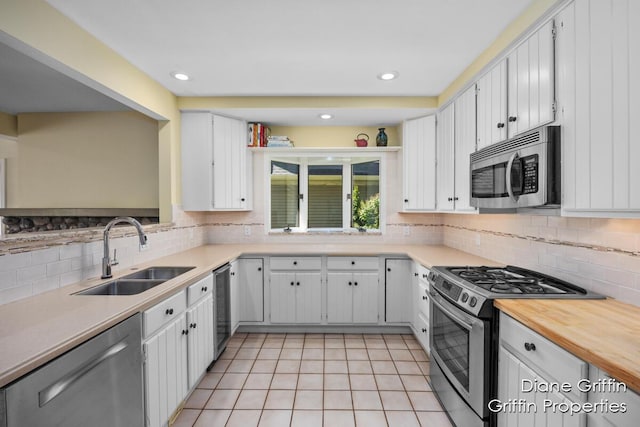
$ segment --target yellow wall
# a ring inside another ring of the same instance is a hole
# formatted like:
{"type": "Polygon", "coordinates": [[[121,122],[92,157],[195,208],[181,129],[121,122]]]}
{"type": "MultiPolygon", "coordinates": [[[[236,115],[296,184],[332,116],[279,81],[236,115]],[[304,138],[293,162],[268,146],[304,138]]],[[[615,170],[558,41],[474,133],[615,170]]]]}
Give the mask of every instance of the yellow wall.
{"type": "Polygon", "coordinates": [[[17,117],[6,113],[0,112],[0,135],[4,135],[8,136],[13,137],[17,136],[17,117]]]}
{"type": "Polygon", "coordinates": [[[158,177],[159,183],[160,221],[165,222],[171,220],[171,203],[179,203],[180,174],[179,143],[180,137],[179,114],[176,97],[170,92],[59,12],[43,0],[0,0],[0,31],[17,43],[26,45],[26,50],[39,52],[43,56],[62,64],[77,79],[117,99],[135,109],[158,119],[163,118],[167,122],[161,122],[156,129],[160,152],[158,177]]]}
{"type": "Polygon", "coordinates": [[[7,159],[7,208],[158,208],[158,127],[156,121],[136,112],[96,113],[35,113],[18,115],[18,127],[17,156],[7,159]]]}
{"type": "MultiPolygon", "coordinates": [[[[375,139],[378,132],[378,127],[327,126],[270,126],[272,135],[282,135],[287,136],[294,141],[295,147],[356,147],[354,140],[359,133],[366,133],[369,137],[369,142],[368,147],[376,147],[375,139]]],[[[389,127],[384,129],[388,137],[388,146],[401,146],[401,141],[398,135],[398,131],[396,127],[389,127]]]]}
{"type": "Polygon", "coordinates": [[[534,0],[531,4],[520,16],[510,23],[507,27],[488,48],[483,51],[442,93],[438,96],[438,105],[441,106],[451,98],[476,76],[483,68],[499,55],[525,31],[531,26],[550,9],[557,4],[560,0],[534,0]]]}

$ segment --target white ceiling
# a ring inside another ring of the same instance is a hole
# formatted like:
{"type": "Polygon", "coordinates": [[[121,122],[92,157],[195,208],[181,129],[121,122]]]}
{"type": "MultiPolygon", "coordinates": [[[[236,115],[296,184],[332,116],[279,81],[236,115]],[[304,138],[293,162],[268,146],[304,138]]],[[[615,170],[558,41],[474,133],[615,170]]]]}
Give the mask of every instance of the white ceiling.
{"type": "MultiPolygon", "coordinates": [[[[331,0],[317,1],[287,0],[191,0],[187,1],[163,0],[46,0],[53,6],[178,96],[438,96],[533,0],[397,0],[386,2],[366,0],[331,0]],[[398,71],[401,77],[393,81],[381,81],[375,76],[386,71],[398,71]],[[185,82],[175,80],[170,74],[176,71],[188,72],[192,80],[185,82]]],[[[73,81],[62,82],[60,74],[47,75],[46,68],[37,69],[37,64],[24,64],[27,71],[13,72],[26,78],[19,84],[0,86],[5,101],[0,107],[5,112],[86,110],[118,109],[98,93],[73,86],[73,81]]],[[[389,125],[432,112],[425,108],[402,108],[286,109],[222,109],[217,113],[275,124],[306,125],[389,125]],[[335,114],[334,120],[320,121],[317,114],[329,111],[335,114]]],[[[4,78],[10,64],[16,69],[19,61],[0,55],[0,78],[4,78]]]]}

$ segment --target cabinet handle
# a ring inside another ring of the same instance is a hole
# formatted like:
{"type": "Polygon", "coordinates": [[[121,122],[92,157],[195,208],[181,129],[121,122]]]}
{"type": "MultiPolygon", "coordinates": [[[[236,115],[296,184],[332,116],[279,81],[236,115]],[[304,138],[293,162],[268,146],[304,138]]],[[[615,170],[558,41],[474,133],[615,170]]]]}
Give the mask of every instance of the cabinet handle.
{"type": "Polygon", "coordinates": [[[500,128],[504,128],[505,124],[501,122],[499,123],[497,123],[497,128],[502,129],[500,128]]]}
{"type": "Polygon", "coordinates": [[[453,202],[453,198],[451,197],[450,196],[447,200],[451,202],[452,200],[453,202]]]}
{"type": "Polygon", "coordinates": [[[415,277],[418,277],[419,275],[416,271],[414,274],[415,277]]]}
{"type": "Polygon", "coordinates": [[[355,265],[355,261],[351,261],[351,265],[355,265]]]}
{"type": "Polygon", "coordinates": [[[300,286],[300,282],[297,282],[296,285],[299,286],[300,286]]]}
{"type": "Polygon", "coordinates": [[[258,267],[258,271],[262,271],[262,267],[258,267]]]}
{"type": "Polygon", "coordinates": [[[425,279],[429,278],[428,277],[428,275],[426,274],[422,274],[422,277],[425,279]]]}
{"type": "Polygon", "coordinates": [[[293,265],[297,265],[297,261],[293,261],[293,265]]]}
{"type": "Polygon", "coordinates": [[[233,276],[235,275],[235,272],[230,272],[230,275],[233,276]]]}
{"type": "Polygon", "coordinates": [[[525,342],[524,345],[526,351],[535,351],[536,349],[536,347],[534,343],[531,343],[525,342]]]}
{"type": "Polygon", "coordinates": [[[391,269],[392,268],[387,268],[387,272],[388,270],[390,273],[391,269]]]}
{"type": "Polygon", "coordinates": [[[351,280],[349,283],[348,281],[348,285],[351,286],[352,284],[351,280]]]}
{"type": "Polygon", "coordinates": [[[188,335],[188,332],[190,331],[186,330],[182,330],[182,335],[188,335]]]}
{"type": "Polygon", "coordinates": [[[508,121],[511,122],[515,122],[517,119],[517,117],[515,116],[509,116],[508,121]]]}
{"type": "Polygon", "coordinates": [[[454,201],[458,201],[460,199],[458,197],[454,197],[454,201]]]}
{"type": "Polygon", "coordinates": [[[358,283],[356,282],[354,282],[354,286],[358,286],[358,283]]]}
{"type": "Polygon", "coordinates": [[[427,332],[427,329],[426,328],[422,328],[422,332],[425,333],[427,332]]]}
{"type": "Polygon", "coordinates": [[[175,311],[171,308],[170,308],[166,310],[165,313],[167,315],[172,315],[174,312],[175,311]]]}
{"type": "Polygon", "coordinates": [[[426,296],[422,296],[422,300],[428,300],[428,297],[426,296]]]}
{"type": "Polygon", "coordinates": [[[294,282],[292,280],[291,285],[292,286],[294,286],[294,282]]]}
{"type": "Polygon", "coordinates": [[[244,202],[245,200],[245,198],[241,198],[241,201],[244,202]]]}
{"type": "Polygon", "coordinates": [[[408,203],[410,201],[408,199],[404,199],[404,203],[408,203]]]}
{"type": "Polygon", "coordinates": [[[208,289],[209,288],[205,286],[201,288],[202,293],[203,292],[207,292],[208,289]]]}

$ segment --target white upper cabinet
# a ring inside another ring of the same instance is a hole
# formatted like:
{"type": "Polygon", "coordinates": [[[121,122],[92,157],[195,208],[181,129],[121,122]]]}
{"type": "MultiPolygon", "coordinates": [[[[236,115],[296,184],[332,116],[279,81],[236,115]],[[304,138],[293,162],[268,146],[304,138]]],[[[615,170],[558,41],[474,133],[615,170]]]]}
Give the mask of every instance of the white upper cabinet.
{"type": "Polygon", "coordinates": [[[507,137],[507,65],[506,60],[502,60],[476,82],[477,90],[477,150],[492,144],[505,140],[507,137]]]}
{"type": "Polygon", "coordinates": [[[472,86],[456,99],[454,103],[454,146],[455,154],[454,207],[455,211],[460,212],[477,212],[476,208],[471,206],[470,201],[471,192],[470,185],[470,156],[476,149],[476,93],[475,86],[472,86]]]}
{"type": "Polygon", "coordinates": [[[454,193],[455,189],[454,184],[455,177],[454,170],[455,155],[454,144],[454,111],[455,105],[452,103],[439,112],[437,118],[437,209],[440,211],[452,211],[454,208],[454,193]]]}
{"type": "Polygon", "coordinates": [[[549,21],[515,49],[508,57],[508,113],[507,126],[509,138],[554,120],[554,26],[553,21],[549,21]]]}
{"type": "Polygon", "coordinates": [[[436,170],[435,166],[436,160],[436,128],[435,115],[404,121],[403,127],[403,211],[424,211],[435,210],[436,196],[436,170]]]}
{"type": "Polygon", "coordinates": [[[637,217],[640,213],[640,146],[636,137],[640,134],[640,31],[640,3],[636,0],[576,0],[556,16],[557,29],[558,119],[562,129],[563,161],[563,215],[575,215],[617,217],[637,217]]]}
{"type": "Polygon", "coordinates": [[[184,210],[200,211],[211,210],[250,210],[252,197],[252,173],[251,158],[247,148],[247,136],[246,125],[244,121],[216,115],[206,112],[183,112],[181,125],[182,129],[181,145],[182,149],[182,205],[184,210]]]}

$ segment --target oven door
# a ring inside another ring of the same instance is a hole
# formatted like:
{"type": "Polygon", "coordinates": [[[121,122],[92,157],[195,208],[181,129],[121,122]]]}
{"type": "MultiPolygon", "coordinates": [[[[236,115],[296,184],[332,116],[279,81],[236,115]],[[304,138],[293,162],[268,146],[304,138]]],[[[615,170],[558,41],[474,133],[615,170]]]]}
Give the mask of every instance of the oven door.
{"type": "Polygon", "coordinates": [[[472,205],[481,208],[519,208],[541,206],[547,204],[547,157],[548,143],[541,143],[514,150],[500,153],[488,158],[473,162],[471,166],[471,199],[472,205]]]}
{"type": "Polygon", "coordinates": [[[430,336],[431,356],[437,363],[448,381],[467,404],[481,419],[489,415],[487,405],[489,394],[491,378],[489,378],[490,342],[489,336],[490,332],[489,322],[470,315],[455,307],[436,291],[432,289],[430,301],[430,336]]]}

